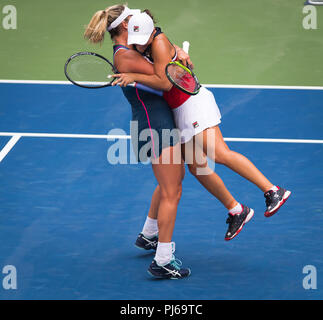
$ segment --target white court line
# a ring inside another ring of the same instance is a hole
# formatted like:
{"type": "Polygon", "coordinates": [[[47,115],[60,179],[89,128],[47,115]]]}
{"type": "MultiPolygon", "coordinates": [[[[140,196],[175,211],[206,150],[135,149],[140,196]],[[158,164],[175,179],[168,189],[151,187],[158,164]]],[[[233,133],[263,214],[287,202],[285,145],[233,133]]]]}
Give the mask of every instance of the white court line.
{"type": "Polygon", "coordinates": [[[203,86],[210,88],[228,88],[249,89],[270,89],[289,90],[323,90],[323,86],[291,86],[271,85],[243,85],[223,84],[203,84],[203,86]]]}
{"type": "Polygon", "coordinates": [[[11,137],[13,138],[11,138],[0,152],[0,162],[2,161],[14,146],[17,143],[21,136],[16,134],[11,137]]]}
{"type": "MultiPolygon", "coordinates": [[[[273,89],[294,90],[323,90],[323,86],[291,86],[269,85],[245,85],[225,84],[203,84],[203,86],[211,88],[237,88],[244,89],[242,88],[251,89],[273,89]]],[[[23,84],[43,84],[66,85],[72,85],[72,83],[68,81],[43,80],[14,80],[0,79],[0,83],[23,84]]]]}
{"type": "Polygon", "coordinates": [[[17,84],[57,84],[68,85],[72,85],[72,83],[68,81],[61,81],[43,80],[12,80],[0,79],[0,83],[17,84]]]}
{"type": "MultiPolygon", "coordinates": [[[[110,135],[88,134],[70,134],[48,133],[29,133],[7,132],[0,132],[0,136],[10,136],[12,137],[1,151],[0,154],[0,162],[2,161],[18,141],[21,137],[42,138],[72,138],[93,139],[103,139],[110,140],[123,139],[127,140],[131,139],[131,135],[110,135]]],[[[281,139],[259,138],[224,138],[225,141],[234,142],[246,142],[279,143],[288,143],[311,144],[323,144],[323,140],[303,139],[281,139]]]]}
{"type": "Polygon", "coordinates": [[[262,138],[224,138],[225,141],[242,142],[254,142],[273,143],[296,143],[315,144],[322,144],[323,142],[323,140],[305,139],[280,139],[262,138]]]}
{"type": "MultiPolygon", "coordinates": [[[[97,139],[109,139],[113,140],[118,139],[131,139],[131,135],[111,135],[89,134],[71,134],[49,133],[33,133],[11,132],[0,132],[0,136],[16,136],[23,137],[46,138],[74,138],[97,139]]],[[[260,138],[228,138],[224,138],[225,141],[234,142],[252,142],[275,143],[295,143],[316,144],[323,144],[323,140],[305,139],[282,139],[260,138]]]]}
{"type": "Polygon", "coordinates": [[[0,136],[10,136],[19,135],[23,137],[47,138],[75,138],[96,139],[129,139],[132,137],[129,135],[110,135],[90,134],[70,134],[50,133],[27,133],[7,132],[0,132],[0,136]]]}

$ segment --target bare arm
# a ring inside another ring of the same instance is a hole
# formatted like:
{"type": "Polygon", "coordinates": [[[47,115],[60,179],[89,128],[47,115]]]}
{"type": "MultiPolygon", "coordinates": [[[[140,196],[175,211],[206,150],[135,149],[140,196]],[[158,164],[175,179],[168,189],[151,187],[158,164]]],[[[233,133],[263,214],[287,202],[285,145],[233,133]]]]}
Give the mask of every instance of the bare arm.
{"type": "Polygon", "coordinates": [[[116,67],[119,72],[124,73],[137,73],[150,74],[150,75],[154,74],[154,69],[153,65],[143,58],[141,54],[134,50],[121,50],[115,57],[114,62],[116,67]]]}
{"type": "Polygon", "coordinates": [[[114,82],[114,85],[126,86],[130,83],[134,82],[138,82],[158,90],[168,91],[171,89],[172,85],[167,78],[165,72],[165,68],[168,63],[172,60],[171,52],[173,48],[167,39],[163,37],[159,37],[154,39],[152,43],[152,53],[154,60],[153,70],[154,68],[154,74],[129,73],[125,73],[113,75],[115,78],[119,78],[114,82]]]}

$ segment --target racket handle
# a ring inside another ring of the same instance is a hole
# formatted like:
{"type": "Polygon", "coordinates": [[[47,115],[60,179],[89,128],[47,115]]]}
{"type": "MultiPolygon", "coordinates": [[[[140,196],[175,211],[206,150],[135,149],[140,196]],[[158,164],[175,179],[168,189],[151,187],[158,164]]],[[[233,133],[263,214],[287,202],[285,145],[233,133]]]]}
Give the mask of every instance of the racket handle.
{"type": "Polygon", "coordinates": [[[185,51],[187,54],[189,51],[190,43],[188,41],[184,41],[182,47],[184,52],[185,51]]]}

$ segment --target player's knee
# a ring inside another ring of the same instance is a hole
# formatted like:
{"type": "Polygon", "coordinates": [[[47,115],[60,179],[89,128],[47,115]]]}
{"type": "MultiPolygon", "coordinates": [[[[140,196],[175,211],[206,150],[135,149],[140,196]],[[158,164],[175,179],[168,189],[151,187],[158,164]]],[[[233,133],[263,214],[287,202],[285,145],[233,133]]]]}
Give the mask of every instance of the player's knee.
{"type": "Polygon", "coordinates": [[[219,164],[221,164],[225,165],[227,162],[230,155],[230,150],[225,148],[217,150],[216,150],[213,161],[219,164]]]}
{"type": "Polygon", "coordinates": [[[208,167],[207,163],[205,163],[201,165],[199,165],[195,163],[191,164],[188,164],[188,168],[190,173],[194,176],[200,175],[199,174],[199,172],[204,169],[208,167]]]}
{"type": "Polygon", "coordinates": [[[161,199],[173,204],[177,204],[180,200],[182,193],[182,185],[181,183],[179,184],[170,186],[167,188],[161,188],[161,199]]]}

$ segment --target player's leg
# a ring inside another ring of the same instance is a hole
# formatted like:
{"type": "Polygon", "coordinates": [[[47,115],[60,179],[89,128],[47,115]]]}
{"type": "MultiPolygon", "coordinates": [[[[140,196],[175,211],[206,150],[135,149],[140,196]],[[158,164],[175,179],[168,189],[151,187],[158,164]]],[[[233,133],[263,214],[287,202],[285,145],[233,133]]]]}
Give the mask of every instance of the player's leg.
{"type": "Polygon", "coordinates": [[[182,153],[189,170],[192,175],[214,196],[229,210],[236,206],[238,203],[232,195],[228,190],[220,177],[209,167],[207,162],[207,158],[203,150],[199,146],[194,143],[194,137],[190,141],[182,145],[182,153]]]}
{"type": "Polygon", "coordinates": [[[220,177],[208,166],[207,158],[204,152],[195,141],[195,136],[190,141],[182,145],[182,153],[191,174],[195,176],[198,181],[214,196],[228,209],[228,220],[227,218],[228,229],[225,236],[225,240],[231,240],[241,231],[243,227],[252,217],[254,213],[253,209],[251,209],[239,203],[231,194],[220,177]]]}
{"type": "Polygon", "coordinates": [[[135,244],[138,248],[146,250],[156,250],[158,242],[158,226],[157,221],[158,211],[160,200],[160,188],[158,184],[153,193],[152,197],[149,211],[144,224],[143,228],[141,232],[138,236],[136,240],[135,244]]]}
{"type": "Polygon", "coordinates": [[[159,185],[159,202],[157,219],[158,223],[158,243],[154,259],[148,270],[150,274],[156,277],[167,278],[183,278],[189,276],[191,270],[179,266],[174,256],[174,244],[172,241],[173,232],[177,213],[177,208],[181,197],[182,189],[183,172],[184,164],[176,155],[177,161],[173,158],[175,154],[180,155],[180,145],[177,144],[169,150],[170,159],[165,159],[166,152],[164,150],[158,159],[152,161],[152,168],[159,185]]]}
{"type": "Polygon", "coordinates": [[[159,184],[160,195],[157,218],[158,220],[159,240],[162,242],[170,242],[172,238],[173,230],[176,218],[177,208],[179,201],[181,197],[182,189],[182,172],[181,165],[175,164],[176,165],[168,164],[153,164],[153,170],[156,178],[159,184]]]}
{"type": "Polygon", "coordinates": [[[255,166],[251,161],[241,154],[231,150],[229,148],[223,139],[219,126],[214,126],[216,127],[209,128],[205,130],[195,138],[199,145],[203,145],[203,149],[214,162],[225,165],[229,168],[256,185],[264,192],[268,191],[273,185],[255,166]]]}
{"type": "MultiPolygon", "coordinates": [[[[156,250],[158,242],[158,222],[157,220],[161,194],[161,189],[158,184],[153,193],[149,210],[148,215],[146,218],[143,228],[136,240],[135,244],[138,248],[148,250],[152,250],[150,249],[156,250]]],[[[177,161],[169,159],[170,154],[176,149],[170,148],[166,148],[160,152],[165,156],[160,159],[164,159],[165,164],[170,164],[172,161],[178,164],[183,163],[179,153],[177,161]]],[[[185,169],[182,165],[182,178],[185,174],[185,169]]],[[[157,166],[162,160],[159,159],[158,161],[153,161],[157,166]]]]}
{"type": "Polygon", "coordinates": [[[264,215],[268,216],[276,212],[289,196],[291,192],[272,184],[252,162],[240,153],[230,150],[224,140],[219,126],[215,126],[205,130],[196,137],[196,141],[213,161],[226,166],[257,186],[265,193],[267,210],[264,215]]]}

